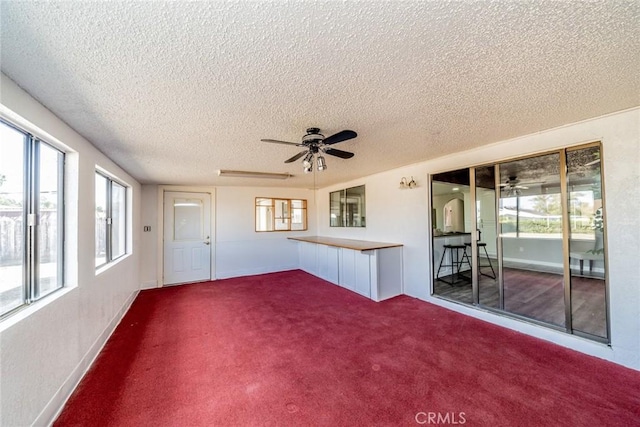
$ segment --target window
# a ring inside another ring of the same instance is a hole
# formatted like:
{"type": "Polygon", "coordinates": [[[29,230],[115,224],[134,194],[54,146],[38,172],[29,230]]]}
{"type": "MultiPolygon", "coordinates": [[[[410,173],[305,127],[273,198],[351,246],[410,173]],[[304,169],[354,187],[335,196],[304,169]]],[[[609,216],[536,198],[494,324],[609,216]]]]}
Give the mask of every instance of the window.
{"type": "Polygon", "coordinates": [[[501,184],[500,203],[500,219],[503,237],[536,238],[550,238],[561,239],[563,233],[561,192],[560,183],[560,156],[554,153],[542,156],[537,156],[500,164],[500,180],[501,184]]]}
{"type": "Polygon", "coordinates": [[[63,188],[64,154],[55,148],[32,135],[16,128],[5,122],[0,121],[0,207],[0,315],[4,315],[40,299],[63,286],[63,188]]]}
{"type": "Polygon", "coordinates": [[[96,244],[95,257],[96,267],[100,267],[125,255],[126,251],[126,216],[127,208],[126,204],[127,196],[127,187],[100,172],[96,172],[95,177],[95,240],[96,244]]]}
{"type": "Polygon", "coordinates": [[[559,192],[554,194],[553,193],[501,198],[500,221],[503,226],[503,235],[513,237],[562,238],[561,196],[559,192]]]}
{"type": "Polygon", "coordinates": [[[256,212],[256,220],[255,229],[258,232],[273,231],[282,231],[307,230],[307,200],[297,199],[256,198],[255,208],[256,212]]]}
{"type": "Polygon", "coordinates": [[[330,193],[330,227],[365,227],[365,185],[340,190],[330,193]]]}

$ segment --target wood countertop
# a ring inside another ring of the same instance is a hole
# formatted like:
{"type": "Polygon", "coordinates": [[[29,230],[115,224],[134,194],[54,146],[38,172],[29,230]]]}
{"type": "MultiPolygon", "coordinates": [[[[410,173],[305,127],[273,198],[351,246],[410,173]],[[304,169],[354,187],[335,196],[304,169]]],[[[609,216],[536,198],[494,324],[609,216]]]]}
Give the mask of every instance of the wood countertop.
{"type": "Polygon", "coordinates": [[[472,234],[469,232],[448,232],[450,233],[445,233],[438,235],[434,234],[433,237],[436,238],[459,237],[457,236],[468,236],[472,234]]]}
{"type": "Polygon", "coordinates": [[[355,250],[364,251],[388,248],[404,246],[402,244],[378,242],[327,237],[317,236],[306,236],[302,237],[290,237],[287,239],[330,246],[355,250]]]}

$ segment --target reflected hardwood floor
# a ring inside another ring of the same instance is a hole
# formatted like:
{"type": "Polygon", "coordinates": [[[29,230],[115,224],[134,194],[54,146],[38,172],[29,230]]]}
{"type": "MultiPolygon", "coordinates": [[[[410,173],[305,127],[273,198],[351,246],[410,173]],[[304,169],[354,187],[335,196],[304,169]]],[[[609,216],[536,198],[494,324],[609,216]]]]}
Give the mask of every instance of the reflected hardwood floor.
{"type": "MultiPolygon", "coordinates": [[[[509,267],[504,267],[504,289],[505,311],[548,323],[564,327],[565,323],[564,294],[561,274],[509,267]]],[[[572,278],[572,309],[573,329],[606,338],[606,321],[605,284],[603,279],[598,277],[583,277],[575,275],[572,278]]],[[[471,283],[461,281],[452,286],[440,280],[434,282],[434,294],[468,304],[473,304],[471,283]]],[[[481,305],[493,308],[499,308],[499,295],[497,281],[481,274],[479,284],[479,300],[481,305]]]]}

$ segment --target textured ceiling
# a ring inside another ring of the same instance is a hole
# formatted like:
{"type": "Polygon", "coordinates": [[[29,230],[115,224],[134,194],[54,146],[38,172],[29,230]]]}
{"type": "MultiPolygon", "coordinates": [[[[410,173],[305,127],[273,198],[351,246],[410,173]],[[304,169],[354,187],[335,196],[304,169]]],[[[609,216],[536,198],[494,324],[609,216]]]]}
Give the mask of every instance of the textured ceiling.
{"type": "Polygon", "coordinates": [[[143,183],[242,185],[323,186],[466,149],[640,105],[640,1],[611,1],[373,2],[367,1],[185,2],[32,2],[2,1],[1,5],[1,67],[3,72],[143,183]],[[303,175],[300,162],[282,163],[300,150],[296,147],[263,143],[261,137],[299,142],[307,127],[318,126],[326,136],[344,129],[354,129],[360,136],[334,147],[357,153],[349,161],[327,156],[328,170],[314,175],[303,175]],[[285,181],[217,177],[217,168],[291,173],[296,176],[285,181]]]}

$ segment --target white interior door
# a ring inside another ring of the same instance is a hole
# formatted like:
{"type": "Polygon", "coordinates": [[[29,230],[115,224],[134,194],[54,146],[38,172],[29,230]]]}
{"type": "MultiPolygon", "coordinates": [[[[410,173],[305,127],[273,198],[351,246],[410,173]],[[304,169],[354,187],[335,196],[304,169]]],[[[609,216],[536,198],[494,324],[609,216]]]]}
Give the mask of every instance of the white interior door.
{"type": "Polygon", "coordinates": [[[172,284],[211,280],[211,195],[207,193],[185,192],[164,192],[164,263],[163,285],[172,284]]]}

